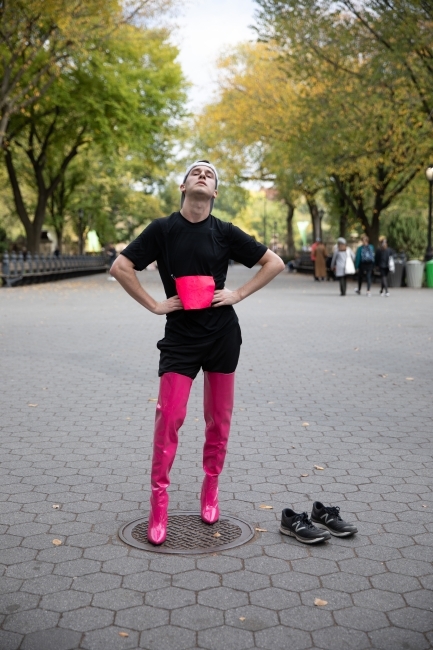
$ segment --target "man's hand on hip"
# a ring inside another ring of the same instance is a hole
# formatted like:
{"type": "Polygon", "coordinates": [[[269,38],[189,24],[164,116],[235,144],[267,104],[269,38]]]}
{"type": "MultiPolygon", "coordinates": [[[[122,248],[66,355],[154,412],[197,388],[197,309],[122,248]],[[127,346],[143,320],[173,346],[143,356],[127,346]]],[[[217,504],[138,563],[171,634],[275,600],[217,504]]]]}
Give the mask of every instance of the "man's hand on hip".
{"type": "Polygon", "coordinates": [[[157,302],[154,308],[150,309],[154,314],[159,315],[164,315],[178,310],[182,310],[183,308],[182,304],[178,296],[174,296],[161,302],[157,302]]]}
{"type": "Polygon", "coordinates": [[[240,297],[237,291],[231,291],[225,288],[221,290],[216,290],[214,293],[214,297],[212,301],[212,307],[227,306],[234,305],[240,301],[240,297]]]}

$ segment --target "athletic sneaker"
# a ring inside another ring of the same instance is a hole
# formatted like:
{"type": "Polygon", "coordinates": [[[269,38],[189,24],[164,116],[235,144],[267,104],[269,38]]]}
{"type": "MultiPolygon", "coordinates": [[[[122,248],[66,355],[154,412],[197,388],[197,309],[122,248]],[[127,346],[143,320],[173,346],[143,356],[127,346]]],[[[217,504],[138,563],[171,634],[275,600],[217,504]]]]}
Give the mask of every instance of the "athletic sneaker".
{"type": "Polygon", "coordinates": [[[357,526],[344,521],[340,516],[340,508],[331,506],[327,507],[320,502],[317,501],[313,503],[311,519],[317,528],[328,530],[333,535],[339,537],[346,537],[354,534],[358,532],[357,526]]]}
{"type": "Polygon", "coordinates": [[[367,291],[367,295],[366,293],[367,297],[371,297],[371,292],[369,291],[367,291]]]}
{"type": "Polygon", "coordinates": [[[320,530],[313,525],[306,512],[300,513],[295,513],[291,508],[287,508],[282,511],[281,525],[279,530],[282,534],[294,537],[299,541],[304,543],[311,544],[327,541],[331,538],[330,534],[326,531],[320,530]]]}
{"type": "Polygon", "coordinates": [[[360,290],[359,289],[355,289],[354,292],[359,295],[360,295],[360,290]]]}
{"type": "Polygon", "coordinates": [[[385,295],[385,297],[389,297],[390,295],[390,294],[388,291],[385,295]]]}

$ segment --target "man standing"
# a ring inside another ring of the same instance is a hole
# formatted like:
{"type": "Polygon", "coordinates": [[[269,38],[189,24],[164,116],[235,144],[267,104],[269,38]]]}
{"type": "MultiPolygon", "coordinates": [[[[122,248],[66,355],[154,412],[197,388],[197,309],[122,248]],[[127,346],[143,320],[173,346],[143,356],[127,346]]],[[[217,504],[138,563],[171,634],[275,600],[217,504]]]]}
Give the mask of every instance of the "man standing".
{"type": "Polygon", "coordinates": [[[218,175],[214,166],[202,159],[189,166],[181,186],[181,210],[165,218],[156,219],[121,253],[110,272],[133,298],[152,313],[167,316],[165,336],[157,345],[160,352],[159,374],[160,386],[155,418],[148,539],[153,544],[160,545],[166,540],[169,475],[178,446],[178,432],[184,421],[192,382],[202,367],[204,374],[204,415],[206,424],[203,454],[204,479],[201,492],[201,519],[210,525],[219,519],[218,496],[218,477],[222,470],[226,454],[234,399],[234,375],[240,354],[241,332],[233,306],[267,284],[284,269],[284,264],[278,256],[238,228],[214,217],[211,212],[218,190],[218,175]],[[149,295],[140,284],[135,273],[156,260],[167,300],[158,302],[149,295]],[[262,267],[251,280],[233,292],[224,287],[230,258],[250,268],[258,264],[262,267]]]}

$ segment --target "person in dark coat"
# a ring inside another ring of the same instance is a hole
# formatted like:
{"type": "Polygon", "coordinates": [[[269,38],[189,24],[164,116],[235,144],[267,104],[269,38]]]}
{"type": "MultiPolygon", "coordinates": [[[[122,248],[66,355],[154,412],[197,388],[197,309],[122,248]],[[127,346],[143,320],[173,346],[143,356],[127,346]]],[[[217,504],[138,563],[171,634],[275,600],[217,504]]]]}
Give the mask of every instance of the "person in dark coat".
{"type": "Polygon", "coordinates": [[[388,276],[390,264],[390,258],[392,255],[392,250],[387,246],[387,241],[384,237],[380,243],[380,245],[376,252],[375,257],[375,264],[379,269],[381,280],[381,286],[380,295],[382,296],[389,297],[390,293],[388,287],[388,276]]]}

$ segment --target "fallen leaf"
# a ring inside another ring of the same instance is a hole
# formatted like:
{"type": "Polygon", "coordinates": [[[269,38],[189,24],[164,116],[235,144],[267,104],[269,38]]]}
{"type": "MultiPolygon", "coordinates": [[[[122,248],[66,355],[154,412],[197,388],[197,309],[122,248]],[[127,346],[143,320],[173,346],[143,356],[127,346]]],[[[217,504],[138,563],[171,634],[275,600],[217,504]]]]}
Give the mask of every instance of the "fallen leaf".
{"type": "Polygon", "coordinates": [[[304,422],[303,421],[302,426],[306,427],[310,425],[309,424],[308,422],[304,422]]]}
{"type": "Polygon", "coordinates": [[[274,404],[274,402],[272,401],[268,401],[268,404],[274,404]]]}
{"type": "Polygon", "coordinates": [[[386,374],[379,374],[379,377],[385,378],[389,375],[386,374]]]}
{"type": "Polygon", "coordinates": [[[38,405],[37,403],[33,404],[33,403],[30,404],[29,402],[28,406],[31,407],[37,407],[38,405]]]}
{"type": "Polygon", "coordinates": [[[317,470],[323,470],[326,468],[316,465],[314,465],[314,468],[317,470]]]}
{"type": "Polygon", "coordinates": [[[118,633],[120,637],[125,637],[123,638],[129,637],[129,634],[125,632],[120,632],[118,633]]]}
{"type": "Polygon", "coordinates": [[[324,606],[328,604],[328,601],[323,600],[319,598],[316,598],[314,601],[314,605],[319,606],[324,606]]]}
{"type": "Polygon", "coordinates": [[[424,508],[428,508],[426,507],[428,506],[423,504],[422,507],[424,508]]]}
{"type": "Polygon", "coordinates": [[[273,509],[273,506],[269,505],[267,505],[263,504],[258,507],[261,509],[273,509]]]}
{"type": "Polygon", "coordinates": [[[406,380],[408,381],[412,381],[415,379],[412,377],[406,377],[406,380]]]}
{"type": "Polygon", "coordinates": [[[301,477],[307,477],[310,475],[307,473],[303,474],[301,474],[301,477]]]}
{"type": "Polygon", "coordinates": [[[58,504],[53,504],[52,507],[54,509],[59,509],[60,507],[60,505],[58,504]]]}
{"type": "Polygon", "coordinates": [[[126,420],[131,420],[131,418],[129,417],[127,417],[126,420]]]}
{"type": "Polygon", "coordinates": [[[216,532],[213,536],[217,538],[221,536],[222,535],[218,532],[216,532]]]}
{"type": "Polygon", "coordinates": [[[239,620],[243,622],[244,621],[247,619],[244,617],[239,617],[239,620]]]}
{"type": "Polygon", "coordinates": [[[148,401],[151,402],[156,402],[157,400],[157,398],[149,398],[148,401]]]}
{"type": "Polygon", "coordinates": [[[358,351],[359,349],[360,348],[356,347],[355,346],[354,351],[358,351]]]}
{"type": "Polygon", "coordinates": [[[259,528],[255,528],[256,531],[261,532],[268,532],[267,529],[259,528]]]}
{"type": "Polygon", "coordinates": [[[52,539],[52,544],[56,546],[60,546],[62,543],[62,541],[58,539],[54,539],[53,541],[52,539]]]}

